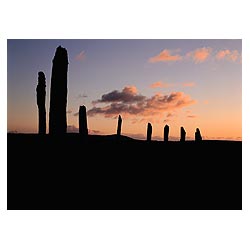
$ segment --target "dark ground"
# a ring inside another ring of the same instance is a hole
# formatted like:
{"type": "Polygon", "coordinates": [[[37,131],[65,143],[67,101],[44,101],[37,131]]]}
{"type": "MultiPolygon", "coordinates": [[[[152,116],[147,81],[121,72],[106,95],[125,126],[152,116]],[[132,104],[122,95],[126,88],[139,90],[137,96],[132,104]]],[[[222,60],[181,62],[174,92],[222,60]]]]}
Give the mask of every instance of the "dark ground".
{"type": "Polygon", "coordinates": [[[52,138],[48,135],[42,136],[31,134],[8,134],[7,139],[7,210],[18,209],[62,209],[127,210],[170,210],[199,210],[203,209],[224,210],[242,210],[242,142],[232,141],[202,141],[198,143],[194,141],[178,142],[171,141],[167,143],[160,141],[154,141],[150,142],[135,140],[122,136],[120,141],[117,141],[115,136],[89,136],[88,141],[84,141],[79,134],[69,134],[61,138],[52,138]]]}

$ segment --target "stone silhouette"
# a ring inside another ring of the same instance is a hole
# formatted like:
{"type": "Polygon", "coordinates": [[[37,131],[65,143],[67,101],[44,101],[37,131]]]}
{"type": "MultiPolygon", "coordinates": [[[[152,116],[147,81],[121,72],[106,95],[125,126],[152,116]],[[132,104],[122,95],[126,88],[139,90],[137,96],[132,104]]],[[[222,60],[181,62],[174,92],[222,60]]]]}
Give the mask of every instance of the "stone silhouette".
{"type": "Polygon", "coordinates": [[[202,141],[202,138],[199,128],[196,128],[195,137],[195,141],[202,141]]]}
{"type": "Polygon", "coordinates": [[[38,84],[36,88],[36,94],[38,110],[38,118],[39,116],[38,123],[38,133],[41,134],[46,134],[46,109],[45,105],[46,93],[46,81],[45,74],[41,71],[39,72],[38,73],[38,84]]]}
{"type": "Polygon", "coordinates": [[[167,142],[168,140],[169,131],[169,127],[170,126],[166,125],[164,127],[164,142],[167,142]]]}
{"type": "Polygon", "coordinates": [[[67,84],[68,62],[67,50],[59,45],[56,50],[55,55],[53,59],[52,73],[51,80],[50,101],[49,124],[49,134],[65,134],[67,131],[67,119],[66,115],[67,97],[67,91],[68,93],[67,84]]]}
{"type": "Polygon", "coordinates": [[[181,136],[180,137],[180,141],[183,141],[181,142],[185,141],[186,133],[185,129],[182,127],[181,126],[180,132],[181,136]]]}
{"type": "Polygon", "coordinates": [[[152,127],[151,123],[148,123],[147,128],[147,141],[151,141],[152,131],[152,127]]]}
{"type": "Polygon", "coordinates": [[[118,117],[117,133],[117,136],[120,136],[121,134],[121,129],[122,119],[120,115],[118,117]]]}
{"type": "Polygon", "coordinates": [[[79,133],[83,135],[83,136],[87,136],[88,134],[87,120],[86,107],[83,105],[79,107],[79,133]]]}

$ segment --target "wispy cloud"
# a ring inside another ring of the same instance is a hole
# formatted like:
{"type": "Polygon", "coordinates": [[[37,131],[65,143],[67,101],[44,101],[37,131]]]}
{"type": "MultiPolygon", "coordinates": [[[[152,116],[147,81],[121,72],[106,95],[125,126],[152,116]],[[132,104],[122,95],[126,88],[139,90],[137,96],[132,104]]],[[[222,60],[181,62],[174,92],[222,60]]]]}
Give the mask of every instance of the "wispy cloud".
{"type": "Polygon", "coordinates": [[[240,53],[236,50],[232,50],[224,49],[226,50],[221,50],[217,52],[216,57],[217,60],[226,60],[234,62],[238,60],[239,58],[240,60],[240,53]]]}
{"type": "Polygon", "coordinates": [[[179,49],[175,50],[164,49],[157,55],[153,57],[149,58],[148,62],[152,63],[161,62],[166,62],[185,61],[191,61],[197,64],[205,62],[210,58],[218,60],[227,60],[233,62],[235,62],[241,60],[241,53],[237,50],[233,50],[225,49],[217,51],[217,52],[212,49],[214,48],[208,47],[202,47],[188,52],[184,54],[179,53],[177,54],[173,54],[177,51],[181,51],[179,49]]]}
{"type": "Polygon", "coordinates": [[[178,61],[182,60],[182,56],[178,54],[172,55],[173,51],[166,49],[163,50],[157,55],[153,57],[149,58],[149,60],[147,60],[151,63],[160,62],[169,62],[178,61]]]}
{"type": "Polygon", "coordinates": [[[150,85],[150,88],[167,88],[176,86],[189,87],[194,87],[195,85],[195,83],[194,82],[190,82],[174,83],[169,83],[161,81],[157,81],[159,82],[155,82],[150,85]]]}
{"type": "Polygon", "coordinates": [[[83,61],[85,59],[86,55],[84,50],[82,51],[78,54],[75,56],[75,60],[79,61],[83,61]]]}
{"type": "Polygon", "coordinates": [[[121,91],[116,90],[109,93],[103,95],[101,99],[93,102],[95,105],[102,103],[108,103],[108,105],[100,107],[94,107],[88,111],[88,116],[94,116],[99,114],[108,117],[112,117],[119,114],[124,114],[128,117],[137,118],[137,119],[145,117],[163,116],[165,112],[169,112],[175,110],[179,110],[184,107],[197,103],[189,96],[182,92],[173,92],[168,95],[158,93],[150,97],[147,97],[137,93],[137,89],[134,85],[131,91],[128,91],[131,87],[127,86],[121,91]]]}
{"type": "Polygon", "coordinates": [[[187,110],[185,111],[186,115],[186,118],[190,118],[193,119],[199,117],[197,115],[193,114],[191,110],[187,110]]]}
{"type": "Polygon", "coordinates": [[[180,84],[184,87],[193,87],[197,84],[194,82],[185,82],[180,84]]]}
{"type": "Polygon", "coordinates": [[[155,82],[150,85],[150,88],[166,88],[175,86],[175,84],[171,83],[164,82],[160,81],[156,82],[155,82]]]}
{"type": "Polygon", "coordinates": [[[202,47],[204,48],[199,48],[193,51],[187,53],[186,56],[187,58],[191,58],[191,60],[192,60],[196,63],[200,63],[204,62],[208,59],[212,52],[212,48],[206,47],[202,47]]]}
{"type": "Polygon", "coordinates": [[[168,112],[165,119],[164,118],[164,122],[168,122],[171,121],[172,118],[176,116],[176,114],[175,113],[170,111],[171,112],[168,112]]]}

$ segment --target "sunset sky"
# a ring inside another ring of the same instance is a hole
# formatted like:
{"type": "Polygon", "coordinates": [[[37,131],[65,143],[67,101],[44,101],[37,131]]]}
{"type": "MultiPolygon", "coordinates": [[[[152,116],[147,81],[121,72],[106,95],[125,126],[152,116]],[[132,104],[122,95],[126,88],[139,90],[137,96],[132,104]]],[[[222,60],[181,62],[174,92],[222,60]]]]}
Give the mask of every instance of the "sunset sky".
{"type": "Polygon", "coordinates": [[[151,122],[153,130],[152,138],[156,140],[163,140],[163,129],[166,124],[170,126],[169,134],[170,140],[179,140],[181,126],[185,127],[187,140],[193,140],[196,128],[199,128],[204,139],[215,139],[242,140],[242,43],[240,39],[172,39],[140,39],[136,40],[130,39],[75,39],[61,40],[47,39],[43,40],[35,39],[20,40],[10,39],[7,42],[7,68],[8,72],[7,95],[7,126],[8,132],[28,133],[38,133],[38,111],[36,103],[36,89],[39,71],[44,71],[46,78],[46,101],[47,133],[49,121],[50,82],[51,78],[52,62],[56,49],[60,45],[67,49],[69,61],[68,72],[68,87],[67,116],[68,132],[78,132],[78,111],[80,105],[85,105],[88,113],[88,128],[90,134],[112,134],[116,133],[118,114],[123,118],[122,129],[122,134],[141,139],[146,139],[147,122],[151,122]]]}

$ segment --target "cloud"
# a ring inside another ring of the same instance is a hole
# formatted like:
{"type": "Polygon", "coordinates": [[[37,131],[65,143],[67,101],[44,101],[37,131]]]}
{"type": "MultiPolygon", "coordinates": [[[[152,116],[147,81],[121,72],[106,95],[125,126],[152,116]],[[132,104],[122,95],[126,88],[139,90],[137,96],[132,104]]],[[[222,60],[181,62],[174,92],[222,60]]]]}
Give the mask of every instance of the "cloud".
{"type": "Polygon", "coordinates": [[[158,93],[149,98],[145,96],[137,94],[136,87],[133,86],[133,91],[128,91],[129,87],[126,87],[120,92],[116,90],[102,96],[101,100],[94,101],[95,104],[100,103],[108,103],[108,105],[100,107],[94,107],[87,112],[89,116],[94,116],[99,114],[108,117],[112,117],[119,114],[123,114],[129,117],[135,118],[139,120],[139,117],[144,117],[163,116],[165,112],[170,112],[197,103],[191,97],[182,92],[173,92],[168,95],[158,93]],[[131,93],[126,96],[124,93],[131,93]]]}
{"type": "Polygon", "coordinates": [[[212,52],[212,48],[206,47],[202,47],[204,48],[199,48],[193,51],[187,53],[186,56],[187,58],[191,58],[195,63],[201,63],[207,60],[211,54],[212,52]]]}
{"type": "Polygon", "coordinates": [[[102,95],[102,98],[91,103],[94,103],[92,104],[101,103],[107,103],[116,102],[131,103],[141,101],[142,101],[146,98],[144,96],[140,95],[137,94],[137,90],[135,86],[125,86],[121,92],[115,90],[107,94],[102,95]]]}
{"type": "Polygon", "coordinates": [[[224,49],[226,50],[221,50],[217,52],[216,57],[217,60],[226,60],[234,62],[238,60],[239,58],[240,60],[240,53],[236,50],[232,50],[224,49]]]}
{"type": "Polygon", "coordinates": [[[168,112],[165,119],[164,118],[163,122],[168,122],[172,120],[171,118],[175,117],[176,115],[176,114],[172,112],[168,112]]]}
{"type": "Polygon", "coordinates": [[[81,51],[80,53],[75,56],[75,60],[79,61],[83,61],[84,60],[86,56],[85,51],[81,51]]]}
{"type": "Polygon", "coordinates": [[[152,83],[150,86],[150,88],[166,88],[171,87],[176,85],[173,83],[166,83],[165,81],[165,83],[161,81],[157,81],[159,82],[152,83]]]}
{"type": "Polygon", "coordinates": [[[163,50],[157,55],[153,57],[149,58],[149,60],[147,60],[151,63],[160,62],[178,61],[182,60],[182,56],[178,55],[180,54],[173,55],[171,54],[172,52],[171,50],[165,49],[163,50]]]}
{"type": "Polygon", "coordinates": [[[77,112],[72,115],[74,116],[78,116],[79,114],[79,112],[77,112]]]}
{"type": "Polygon", "coordinates": [[[72,113],[72,110],[69,110],[65,113],[70,114],[72,113]]]}
{"type": "Polygon", "coordinates": [[[139,108],[138,105],[132,105],[121,103],[113,103],[109,105],[104,107],[94,107],[87,112],[87,113],[89,116],[93,116],[97,114],[104,114],[106,118],[107,117],[111,117],[115,115],[123,113],[133,115],[140,114],[141,112],[140,106],[139,108]]]}
{"type": "Polygon", "coordinates": [[[191,87],[195,86],[195,83],[194,82],[190,82],[176,83],[170,83],[159,81],[157,82],[155,82],[150,85],[150,88],[167,88],[176,86],[191,87]]]}
{"type": "Polygon", "coordinates": [[[184,87],[193,87],[197,84],[194,82],[184,82],[186,83],[182,83],[180,84],[184,87]]]}
{"type": "Polygon", "coordinates": [[[228,50],[223,50],[219,51],[216,55],[216,59],[219,60],[223,59],[228,55],[230,55],[230,51],[228,50]]]}
{"type": "MultiPolygon", "coordinates": [[[[227,50],[229,49],[220,50],[216,53],[214,52],[213,54],[213,49],[209,47],[205,47],[201,48],[198,48],[192,51],[188,52],[184,55],[178,54],[173,55],[173,51],[166,49],[162,50],[159,54],[153,57],[149,58],[148,62],[152,63],[161,62],[177,61],[190,60],[197,64],[202,63],[206,61],[211,57],[211,58],[215,58],[217,60],[227,60],[233,62],[235,62],[239,60],[241,61],[241,53],[237,50],[227,50]]],[[[161,83],[156,81],[155,86],[157,87],[161,87],[161,83]]],[[[180,51],[178,50],[173,50],[176,51],[180,51]]]]}

